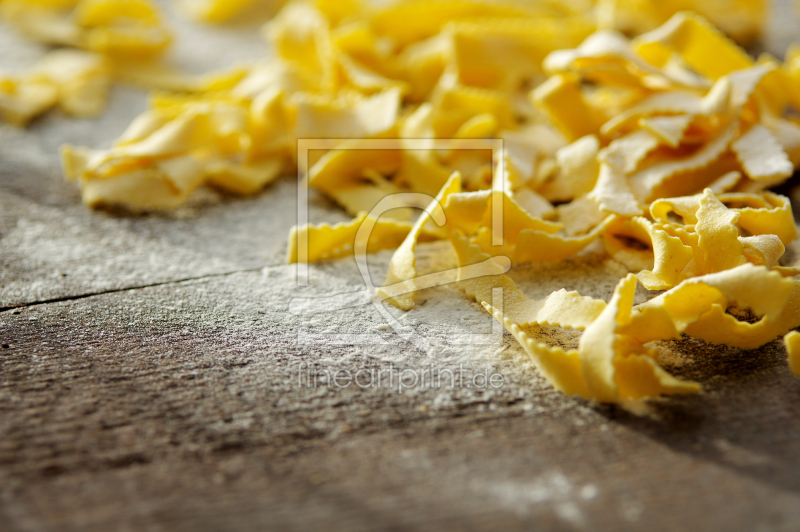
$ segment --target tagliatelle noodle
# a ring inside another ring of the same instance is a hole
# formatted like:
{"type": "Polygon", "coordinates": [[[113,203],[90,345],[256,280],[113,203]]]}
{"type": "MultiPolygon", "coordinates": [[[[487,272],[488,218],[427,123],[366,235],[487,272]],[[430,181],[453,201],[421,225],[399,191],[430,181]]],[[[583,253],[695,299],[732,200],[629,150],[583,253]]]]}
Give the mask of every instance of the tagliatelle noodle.
{"type": "Polygon", "coordinates": [[[92,180],[86,183],[83,188],[84,202],[90,205],[112,204],[123,201],[132,209],[146,210],[156,208],[174,208],[184,203],[190,194],[202,184],[203,165],[198,161],[190,157],[176,157],[142,169],[137,169],[103,180],[92,180]]]}
{"type": "Polygon", "coordinates": [[[563,231],[568,236],[577,236],[585,234],[597,226],[607,218],[607,214],[602,211],[597,203],[586,195],[584,195],[573,200],[573,201],[559,205],[554,209],[557,215],[556,219],[564,225],[563,231]]]}
{"type": "Polygon", "coordinates": [[[660,114],[668,116],[673,115],[692,115],[706,114],[706,100],[694,93],[681,90],[679,91],[659,92],[647,97],[602,125],[600,130],[603,135],[612,135],[633,123],[640,124],[642,119],[660,114]]]}
{"type": "Polygon", "coordinates": [[[216,23],[224,22],[238,15],[254,4],[255,0],[184,0],[179,3],[180,7],[184,11],[191,17],[205,22],[216,23]]]}
{"type": "Polygon", "coordinates": [[[492,255],[512,255],[518,243],[518,238],[526,231],[533,231],[549,234],[555,234],[563,227],[560,223],[533,217],[528,213],[512,198],[508,194],[498,191],[492,191],[478,229],[471,241],[478,245],[483,251],[492,255]],[[501,211],[500,223],[495,222],[495,211],[498,207],[501,211]]]}
{"type": "Polygon", "coordinates": [[[753,235],[772,234],[777,235],[786,246],[798,237],[797,227],[794,222],[791,205],[787,197],[768,192],[758,195],[746,195],[730,193],[720,195],[720,200],[724,202],[741,202],[742,206],[732,208],[739,213],[739,225],[753,235]]]}
{"type": "Polygon", "coordinates": [[[629,323],[636,284],[636,277],[630,274],[618,284],[610,301],[598,318],[589,326],[581,337],[579,351],[582,373],[592,396],[602,402],[618,402],[621,395],[635,399],[657,395],[675,393],[690,393],[699,391],[700,387],[697,383],[687,382],[676,379],[659,367],[650,356],[646,356],[646,349],[634,339],[618,333],[619,328],[629,323]],[[634,374],[637,378],[630,378],[630,374],[634,374]]]}
{"type": "Polygon", "coordinates": [[[624,158],[616,150],[606,149],[601,156],[599,173],[596,185],[589,195],[600,207],[603,211],[624,216],[635,216],[642,213],[642,206],[634,195],[626,178],[624,158]]]}
{"type": "MultiPolygon", "coordinates": [[[[570,394],[618,403],[622,399],[634,400],[666,393],[691,393],[699,391],[698,384],[676,380],[660,368],[647,356],[629,354],[623,357],[615,357],[611,364],[619,369],[623,385],[619,394],[606,395],[596,389],[591,389],[587,384],[586,362],[580,350],[567,350],[535,341],[523,330],[522,326],[558,322],[557,316],[567,308],[580,304],[590,321],[589,327],[593,327],[608,311],[608,307],[600,301],[580,297],[573,292],[557,291],[543,301],[531,301],[519,295],[510,279],[500,273],[460,282],[461,289],[482,303],[484,307],[514,335],[542,372],[558,390],[570,394]],[[502,302],[487,302],[499,287],[504,288],[502,302]],[[513,295],[510,302],[507,294],[513,295]],[[554,309],[548,312],[548,306],[554,309]]],[[[482,258],[479,252],[457,236],[452,240],[459,256],[459,264],[462,268],[467,263],[473,263],[482,258]]],[[[576,309],[567,310],[568,315],[575,315],[576,309]]],[[[596,362],[590,358],[589,365],[597,366],[596,362]]]]}
{"type": "Polygon", "coordinates": [[[22,126],[28,123],[31,119],[56,105],[57,101],[58,90],[49,83],[16,79],[12,77],[3,77],[0,81],[0,117],[11,124],[22,126]]]}
{"type": "MultiPolygon", "coordinates": [[[[519,291],[511,279],[498,270],[499,273],[468,279],[459,279],[459,286],[467,295],[482,303],[491,301],[493,290],[497,288],[503,288],[503,310],[505,317],[515,323],[523,326],[536,324],[560,326],[575,329],[583,329],[591,323],[605,307],[605,302],[562,290],[553,293],[543,300],[530,300],[519,291]]],[[[484,262],[492,257],[458,234],[450,236],[458,259],[459,268],[484,262]]]]}
{"type": "Polygon", "coordinates": [[[611,27],[627,34],[637,34],[652,30],[667,21],[676,10],[691,10],[697,12],[741,44],[748,44],[759,37],[765,21],[768,5],[767,0],[687,0],[655,2],[643,2],[639,0],[598,0],[598,5],[603,27],[611,27]]]}
{"type": "Polygon", "coordinates": [[[553,346],[537,341],[529,336],[517,323],[505,317],[503,312],[493,307],[490,303],[482,302],[483,307],[513,335],[533,361],[538,369],[557,390],[565,394],[587,398],[591,398],[591,393],[588,389],[580,372],[580,359],[577,350],[566,350],[559,346],[553,346]]]}
{"type": "Polygon", "coordinates": [[[528,188],[523,188],[514,192],[513,196],[515,200],[520,206],[525,211],[534,217],[547,220],[556,217],[556,209],[546,198],[528,188]]]}
{"type": "Polygon", "coordinates": [[[502,131],[500,135],[504,142],[504,152],[507,176],[502,177],[509,180],[513,188],[517,188],[523,185],[529,181],[535,176],[536,164],[540,155],[541,147],[537,146],[538,143],[533,141],[533,135],[527,135],[525,131],[507,131],[502,131]]]}
{"type": "Polygon", "coordinates": [[[747,176],[755,180],[785,178],[791,175],[794,169],[787,155],[776,139],[766,127],[757,124],[733,143],[731,147],[742,165],[747,176]]]}
{"type": "Polygon", "coordinates": [[[312,167],[309,172],[309,184],[314,187],[329,194],[335,194],[338,189],[348,186],[363,179],[364,170],[371,169],[383,174],[395,173],[400,165],[400,150],[391,148],[385,149],[361,149],[362,141],[356,139],[344,141],[339,147],[324,154],[312,167]]]}
{"type": "Polygon", "coordinates": [[[716,180],[711,182],[706,188],[719,195],[734,188],[741,179],[742,175],[739,171],[733,170],[724,174],[716,180]]]}
{"type": "MultiPolygon", "coordinates": [[[[156,8],[146,0],[81,0],[37,2],[22,0],[4,0],[0,5],[0,17],[30,38],[48,45],[67,46],[84,50],[52,50],[31,70],[15,76],[0,76],[0,117],[14,125],[24,126],[32,119],[57,105],[61,110],[73,116],[90,117],[98,115],[104,109],[111,80],[128,69],[119,65],[147,65],[167,48],[173,37],[164,25],[156,8]]],[[[183,77],[172,75],[176,79],[183,77]]]]}
{"type": "Polygon", "coordinates": [[[784,342],[787,350],[789,367],[796,376],[800,377],[800,332],[792,331],[784,336],[784,342]]]}
{"type": "Polygon", "coordinates": [[[555,158],[559,173],[541,187],[540,192],[548,200],[557,202],[570,201],[591,191],[596,183],[599,172],[599,165],[597,158],[600,147],[599,140],[593,135],[588,135],[556,151],[555,158]]]}
{"type": "MultiPolygon", "coordinates": [[[[779,218],[781,210],[768,208],[754,209],[748,206],[743,208],[728,208],[708,189],[701,195],[657,201],[651,205],[651,214],[658,222],[654,224],[640,216],[632,219],[616,218],[602,238],[608,252],[632,271],[638,272],[637,277],[650,290],[669,289],[685,278],[731,268],[746,262],[775,269],[785,250],[781,237],[773,233],[783,233],[785,227],[792,228],[785,234],[792,234],[796,231],[793,221],[779,218]],[[745,211],[749,216],[770,217],[776,230],[762,231],[750,220],[748,225],[754,229],[753,236],[740,236],[742,227],[740,219],[745,211]],[[683,224],[669,220],[670,212],[682,216],[683,224]]],[[[728,194],[720,197],[731,204],[740,205],[750,202],[760,207],[767,207],[768,203],[761,196],[742,194],[728,194]]]]}
{"type": "Polygon", "coordinates": [[[700,16],[689,12],[684,12],[676,15],[659,28],[635,39],[634,46],[637,54],[654,66],[663,67],[667,62],[672,52],[678,53],[694,71],[713,80],[717,79],[733,71],[745,69],[753,65],[753,61],[746,53],[700,16]],[[708,54],[711,49],[714,54],[708,54]]]}
{"type": "Polygon", "coordinates": [[[155,109],[134,125],[111,150],[100,152],[66,146],[62,148],[62,159],[67,179],[80,179],[87,192],[84,201],[89,205],[116,204],[139,182],[142,189],[125,204],[134,209],[169,208],[181,203],[196,188],[209,181],[232,192],[245,193],[260,189],[265,184],[279,175],[283,166],[271,159],[235,161],[231,156],[251,146],[247,108],[241,101],[234,99],[220,99],[216,101],[204,101],[200,106],[190,99],[186,101],[177,101],[155,109]],[[161,183],[152,198],[146,198],[146,191],[156,182],[161,183]],[[121,190],[113,190],[117,183],[121,190]]]}
{"type": "Polygon", "coordinates": [[[607,223],[600,223],[591,230],[588,234],[580,236],[564,236],[533,229],[525,229],[520,232],[514,252],[514,263],[534,262],[539,263],[549,263],[563,261],[575,255],[597,239],[606,229],[607,223]]]}
{"type": "MultiPolygon", "coordinates": [[[[683,332],[703,338],[719,335],[720,343],[737,346],[738,339],[724,340],[724,331],[702,325],[697,323],[717,304],[730,323],[740,324],[746,328],[757,328],[769,325],[770,331],[782,327],[791,328],[800,325],[800,307],[793,296],[800,290],[798,281],[782,277],[779,272],[769,271],[766,267],[744,264],[733,269],[688,279],[672,289],[636,307],[625,333],[635,335],[641,342],[674,337],[683,332]],[[728,305],[734,303],[741,308],[750,309],[759,316],[763,316],[762,325],[741,322],[724,313],[728,305]]],[[[771,340],[780,333],[771,334],[771,340]]],[[[762,344],[767,340],[757,338],[762,344]]]]}
{"type": "Polygon", "coordinates": [[[375,12],[371,18],[371,23],[378,33],[389,38],[402,47],[436,36],[449,22],[463,20],[474,20],[522,18],[528,19],[542,16],[567,15],[574,12],[567,2],[533,2],[528,4],[503,1],[495,2],[483,0],[412,0],[404,2],[397,2],[375,12]]]}
{"type": "Polygon", "coordinates": [[[609,144],[607,153],[612,152],[618,164],[621,164],[621,168],[628,176],[636,171],[646,158],[663,143],[656,135],[646,129],[639,129],[621,137],[615,139],[609,144]]]}
{"type": "Polygon", "coordinates": [[[678,147],[683,139],[684,134],[694,118],[690,115],[676,115],[674,116],[659,116],[640,119],[639,126],[648,131],[672,148],[678,147]]]}
{"type": "Polygon", "coordinates": [[[543,64],[546,71],[552,74],[564,73],[577,70],[597,83],[622,85],[630,88],[642,83],[651,88],[662,88],[670,85],[690,87],[703,87],[708,83],[704,80],[681,73],[680,77],[676,77],[676,73],[654,67],[632,50],[627,40],[621,35],[615,32],[601,30],[590,36],[576,50],[560,50],[553,53],[546,58],[543,64]]]}
{"type": "Polygon", "coordinates": [[[723,154],[735,136],[735,125],[732,124],[714,139],[690,156],[683,159],[663,161],[638,171],[630,176],[631,188],[636,197],[645,200],[651,199],[651,191],[660,185],[666,180],[678,174],[700,169],[709,165],[723,154]]]}
{"type": "Polygon", "coordinates": [[[533,91],[532,97],[537,106],[541,108],[550,120],[567,139],[574,140],[595,133],[602,121],[597,112],[590,107],[582,96],[577,80],[570,76],[562,75],[556,75],[551,77],[533,91]]]}
{"type": "Polygon", "coordinates": [[[335,99],[325,98],[296,97],[292,102],[292,111],[294,115],[295,135],[299,138],[321,138],[325,139],[348,138],[365,138],[384,134],[394,126],[399,108],[400,94],[397,89],[389,89],[366,98],[355,98],[355,101],[339,101],[335,99]]]}
{"type": "Polygon", "coordinates": [[[589,20],[574,16],[569,18],[540,16],[521,18],[504,18],[475,21],[454,22],[445,30],[453,35],[453,65],[460,81],[466,85],[504,90],[512,90],[526,80],[543,76],[539,66],[547,53],[555,49],[566,48],[577,44],[591,33],[592,28],[589,20]],[[501,56],[496,53],[498,49],[505,51],[501,56]]]}
{"type": "MultiPolygon", "coordinates": [[[[787,245],[796,239],[798,234],[788,198],[769,192],[759,194],[743,193],[723,193],[718,195],[718,199],[724,204],[730,204],[734,206],[729,208],[738,214],[738,225],[752,235],[759,235],[770,234],[778,236],[783,244],[787,245]]],[[[702,195],[664,199],[653,202],[650,207],[650,214],[655,220],[665,222],[669,221],[669,213],[673,212],[682,217],[684,224],[694,225],[698,222],[697,215],[702,195]]]]}
{"type": "MultiPolygon", "coordinates": [[[[415,249],[418,239],[425,225],[435,220],[438,225],[444,225],[446,219],[441,203],[446,201],[449,195],[461,190],[461,179],[459,173],[454,173],[426,210],[417,220],[406,238],[394,254],[389,264],[389,268],[386,276],[385,285],[389,285],[406,281],[410,281],[412,291],[414,287],[413,280],[417,275],[415,249]]],[[[392,296],[387,294],[394,305],[404,310],[408,310],[414,307],[414,291],[392,296]]],[[[381,289],[378,289],[379,293],[383,293],[381,289]]]]}
{"type": "Polygon", "coordinates": [[[81,0],[59,3],[33,2],[22,0],[4,0],[0,6],[0,16],[30,38],[48,44],[76,47],[99,53],[128,58],[144,58],[160,54],[171,42],[171,34],[164,26],[156,8],[145,0],[81,0]]]}
{"type": "Polygon", "coordinates": [[[777,265],[778,261],[785,252],[785,248],[780,239],[775,235],[758,235],[760,236],[738,237],[738,238],[743,247],[743,253],[746,260],[752,264],[761,265],[771,268],[777,265]]]}
{"type": "Polygon", "coordinates": [[[704,252],[697,257],[702,259],[700,267],[705,271],[713,273],[734,268],[744,262],[742,254],[742,244],[738,240],[739,232],[736,226],[739,216],[725,207],[710,191],[706,191],[700,201],[700,206],[697,212],[697,222],[695,229],[698,235],[698,247],[704,252]]]}
{"type": "MultiPolygon", "coordinates": [[[[333,225],[323,224],[316,226],[306,226],[293,229],[289,239],[288,263],[304,262],[313,262],[351,256],[354,251],[354,244],[356,236],[361,225],[368,217],[367,213],[363,213],[351,221],[333,225]],[[300,233],[305,233],[308,244],[307,257],[299,249],[297,244],[301,238],[300,233]]],[[[375,225],[369,236],[367,246],[370,251],[397,247],[404,241],[413,228],[413,224],[406,222],[389,219],[379,218],[373,220],[375,225]]],[[[435,239],[438,235],[428,233],[423,227],[416,238],[426,242],[435,239]]]]}
{"type": "Polygon", "coordinates": [[[695,255],[691,246],[685,245],[680,238],[671,235],[660,227],[641,217],[635,217],[631,219],[615,217],[604,234],[603,241],[606,249],[610,255],[633,270],[638,271],[637,276],[640,282],[649,290],[661,290],[673,287],[681,281],[683,272],[695,255]],[[632,249],[624,242],[620,242],[620,238],[633,239],[642,244],[645,249],[632,249]]]}
{"type": "Polygon", "coordinates": [[[67,114],[80,117],[92,117],[98,115],[105,106],[111,78],[109,66],[103,57],[93,53],[74,50],[56,50],[48,54],[29,71],[19,76],[0,77],[0,117],[13,124],[22,126],[32,119],[53,107],[57,106],[67,114]]]}

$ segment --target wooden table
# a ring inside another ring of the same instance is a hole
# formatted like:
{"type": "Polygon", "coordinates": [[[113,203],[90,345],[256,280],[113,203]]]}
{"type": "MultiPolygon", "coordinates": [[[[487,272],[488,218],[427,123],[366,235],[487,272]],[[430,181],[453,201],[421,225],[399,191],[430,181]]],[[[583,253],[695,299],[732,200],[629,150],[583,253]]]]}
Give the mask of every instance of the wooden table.
{"type": "MultiPolygon", "coordinates": [[[[286,177],[255,198],[236,199],[205,191],[175,213],[140,217],[85,209],[74,186],[61,182],[56,148],[63,142],[92,146],[107,145],[144,106],[144,93],[116,87],[107,113],[97,121],[75,120],[51,114],[24,130],[0,127],[0,531],[77,530],[545,530],[797,530],[800,525],[800,382],[789,373],[779,341],[750,352],[704,345],[690,340],[664,346],[673,352],[676,373],[702,381],[704,394],[659,402],[645,418],[559,395],[543,381],[508,334],[499,345],[450,345],[444,336],[454,331],[491,331],[491,318],[450,287],[424,293],[419,308],[403,319],[435,344],[426,352],[396,338],[369,303],[312,316],[290,312],[292,299],[353,292],[362,282],[349,260],[314,267],[309,287],[296,287],[293,267],[285,265],[285,236],[294,222],[296,182],[286,177]],[[363,368],[397,373],[435,368],[463,371],[469,380],[481,372],[501,375],[502,386],[413,386],[399,394],[397,386],[338,386],[308,380],[327,371],[356,372],[363,368]],[[339,342],[348,333],[369,335],[339,342]]],[[[590,295],[608,297],[620,267],[592,254],[565,271],[561,268],[526,268],[517,276],[528,292],[549,291],[564,281],[590,295]]],[[[0,48],[14,51],[2,59],[23,64],[41,52],[3,29],[0,48]]],[[[782,49],[797,23],[778,16],[766,48],[782,49]]],[[[346,217],[323,199],[313,197],[312,220],[342,220],[346,217]]],[[[220,38],[205,45],[210,49],[242,36],[233,30],[221,30],[220,38]]],[[[389,253],[374,257],[376,271],[386,266],[389,253]]]]}

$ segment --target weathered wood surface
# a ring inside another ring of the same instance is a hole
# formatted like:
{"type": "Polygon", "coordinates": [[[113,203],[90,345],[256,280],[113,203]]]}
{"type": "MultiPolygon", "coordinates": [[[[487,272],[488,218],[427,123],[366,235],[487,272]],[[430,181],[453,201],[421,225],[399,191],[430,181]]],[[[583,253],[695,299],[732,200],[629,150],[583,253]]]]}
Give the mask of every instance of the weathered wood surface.
{"type": "MultiPolygon", "coordinates": [[[[242,200],[207,194],[174,215],[139,217],[85,211],[74,188],[61,182],[55,150],[61,141],[99,146],[142,107],[143,94],[118,88],[108,113],[97,123],[50,116],[24,131],[0,127],[0,531],[98,530],[679,530],[797,530],[800,522],[800,382],[789,373],[779,341],[752,352],[710,347],[692,342],[671,344],[676,373],[703,381],[704,394],[657,403],[652,417],[635,417],[623,411],[563,397],[547,386],[507,335],[501,345],[453,345],[444,335],[490,331],[490,318],[451,287],[422,293],[421,306],[401,319],[432,340],[427,353],[397,339],[371,304],[306,316],[290,312],[291,299],[354,292],[362,283],[352,264],[346,261],[314,267],[310,287],[296,288],[293,267],[282,265],[286,232],[294,217],[294,183],[286,178],[261,196],[242,200]],[[317,371],[461,369],[468,379],[486,370],[504,376],[500,388],[414,386],[400,394],[395,387],[335,387],[307,381],[309,365],[317,371]],[[360,344],[334,342],[346,333],[369,334],[360,344]]],[[[535,266],[517,274],[528,293],[545,293],[564,284],[606,298],[619,274],[618,266],[591,255],[568,272],[535,266]]],[[[316,199],[311,216],[336,220],[332,206],[316,199]]],[[[385,268],[389,254],[375,256],[375,269],[385,268]]]]}

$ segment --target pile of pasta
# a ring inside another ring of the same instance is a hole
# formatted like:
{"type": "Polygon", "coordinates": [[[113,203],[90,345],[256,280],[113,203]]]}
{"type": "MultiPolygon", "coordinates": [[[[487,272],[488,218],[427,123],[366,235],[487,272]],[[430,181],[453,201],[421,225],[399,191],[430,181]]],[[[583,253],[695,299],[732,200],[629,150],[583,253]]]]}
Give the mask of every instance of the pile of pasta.
{"type": "Polygon", "coordinates": [[[110,83],[124,70],[138,64],[146,64],[160,56],[170,44],[172,37],[157,9],[146,0],[1,0],[0,5],[0,18],[31,39],[46,45],[64,47],[50,52],[32,68],[20,74],[0,74],[0,118],[13,124],[21,126],[56,106],[67,114],[79,117],[95,117],[105,109],[110,83]]]}
{"type": "MultiPolygon", "coordinates": [[[[567,394],[627,405],[662,395],[698,392],[701,385],[673,377],[659,363],[654,341],[688,336],[750,350],[800,327],[800,268],[782,261],[787,245],[798,237],[789,199],[768,190],[790,177],[800,160],[800,125],[789,112],[800,107],[800,53],[790,49],[785,64],[767,55],[754,59],[695,11],[664,12],[688,2],[486,2],[474,0],[405,1],[371,9],[356,1],[291,2],[265,27],[274,55],[261,64],[210,75],[187,93],[153,93],[149,107],[108,150],[66,146],[61,150],[65,176],[79,183],[86,205],[120,205],[135,210],[178,207],[202,184],[249,195],[299,166],[311,186],[326,194],[354,217],[350,222],[294,227],[289,240],[289,262],[312,262],[395,248],[386,280],[375,296],[406,311],[415,307],[415,293],[430,284],[415,266],[418,242],[449,239],[458,264],[458,286],[506,326],[554,387],[567,394]],[[540,301],[527,298],[505,273],[518,263],[566,261],[596,242],[632,273],[620,281],[609,302],[560,289],[540,301]],[[538,325],[582,331],[577,350],[541,342],[538,325]],[[336,139],[335,149],[313,150],[298,162],[297,139],[336,139]],[[469,148],[476,139],[502,139],[502,150],[469,148]],[[634,306],[637,284],[660,294],[634,306]],[[387,142],[381,149],[364,149],[375,139],[387,142]],[[631,39],[613,28],[640,34],[631,39]],[[391,197],[392,209],[380,208],[391,197]]],[[[739,2],[746,16],[696,3],[740,41],[754,38],[763,18],[763,2],[739,2]]],[[[785,337],[791,369],[800,376],[800,334],[792,332],[785,337]]]]}

